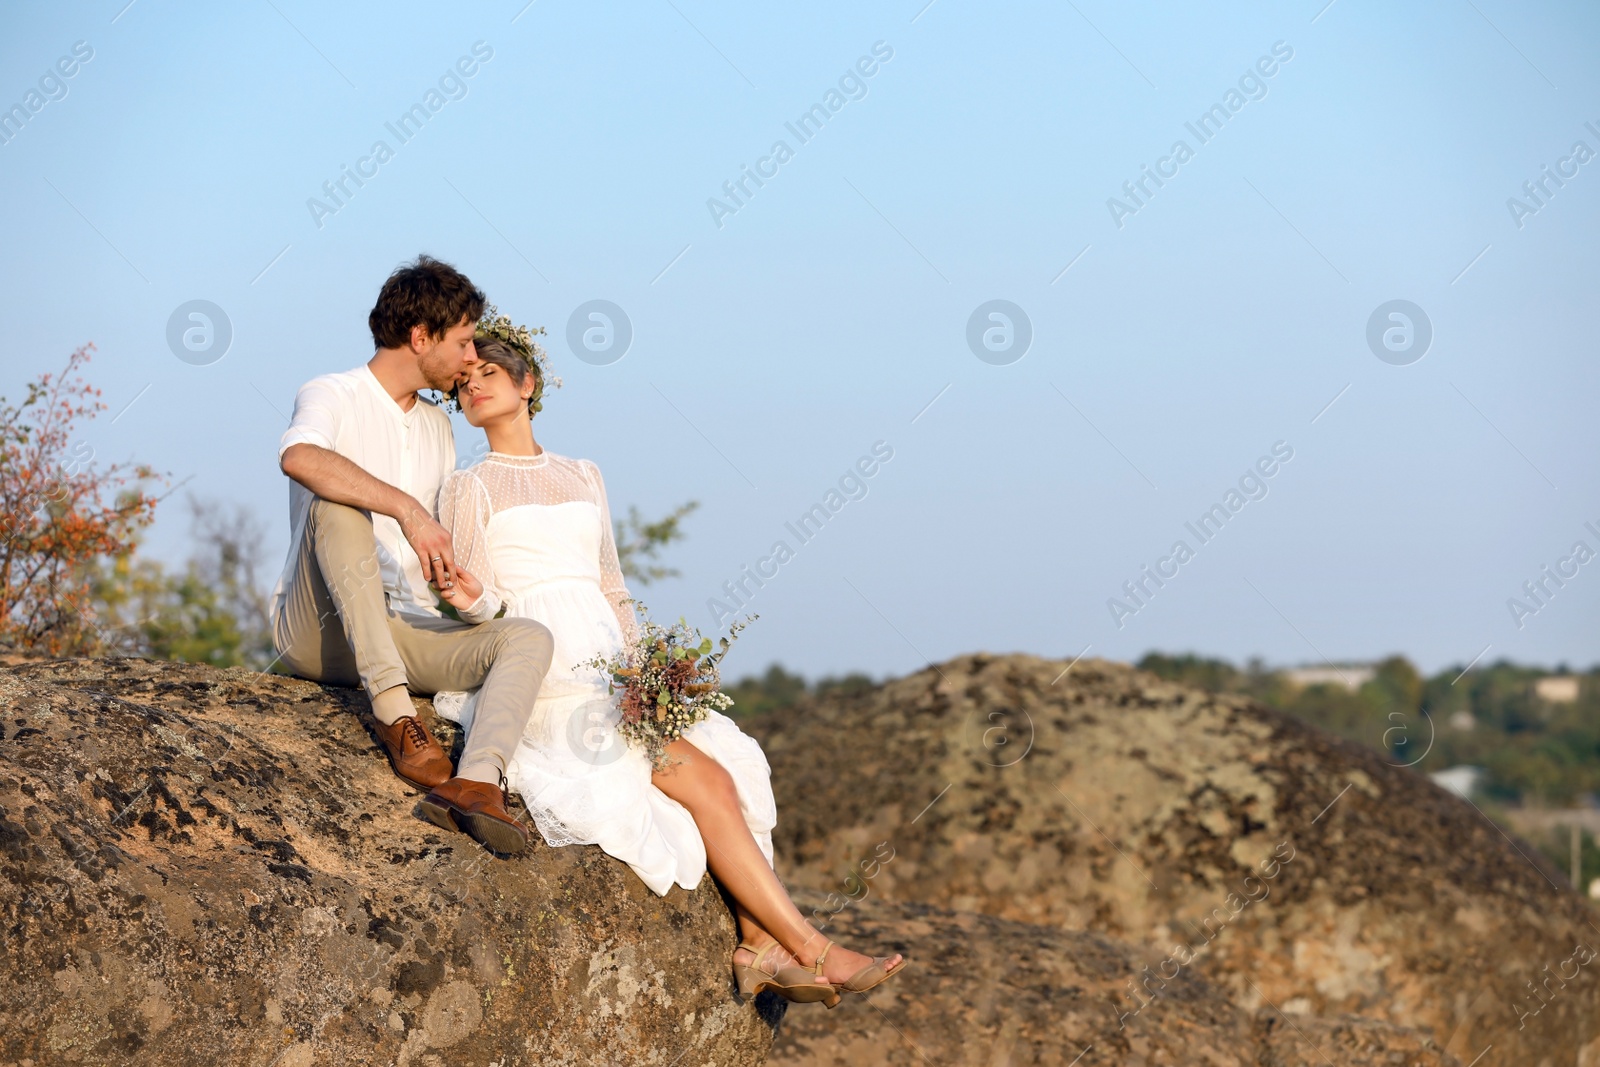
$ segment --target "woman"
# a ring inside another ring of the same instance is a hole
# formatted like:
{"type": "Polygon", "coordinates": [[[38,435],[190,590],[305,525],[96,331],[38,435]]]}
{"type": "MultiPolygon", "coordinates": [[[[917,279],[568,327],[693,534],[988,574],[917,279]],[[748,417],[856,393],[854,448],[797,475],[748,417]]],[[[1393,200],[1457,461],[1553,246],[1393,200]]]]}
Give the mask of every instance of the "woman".
{"type": "MultiPolygon", "coordinates": [[[[876,959],[839,947],[813,927],[793,904],[773,870],[771,832],[776,820],[769,765],[758,744],[715,710],[667,747],[669,763],[661,772],[608,728],[618,720],[605,675],[583,662],[613,653],[637,636],[637,625],[620,568],[604,486],[595,463],[546,452],[534,439],[530,419],[541,406],[546,371],[540,346],[491,308],[475,338],[479,366],[453,396],[470,424],[485,431],[490,451],[478,464],[450,475],[440,494],[439,513],[456,546],[456,581],[440,593],[465,621],[482,622],[500,612],[540,620],[553,632],[556,647],[531,719],[507,776],[509,790],[518,792],[549,845],[595,844],[626,863],[660,896],[675,883],[693,890],[707,867],[734,899],[742,940],[732,959],[740,991],[747,996],[771,988],[792,1001],[838,1004],[841,992],[865,992],[905,966],[901,954],[876,959]]],[[[446,718],[470,719],[472,700],[467,694],[440,694],[435,703],[446,718]]]]}

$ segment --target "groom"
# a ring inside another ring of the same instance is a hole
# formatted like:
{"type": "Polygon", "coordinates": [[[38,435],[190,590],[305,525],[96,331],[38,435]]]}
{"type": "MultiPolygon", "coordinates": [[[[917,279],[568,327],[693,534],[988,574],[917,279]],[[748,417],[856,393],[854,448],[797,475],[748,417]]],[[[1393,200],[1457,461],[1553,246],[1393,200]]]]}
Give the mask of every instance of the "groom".
{"type": "Polygon", "coordinates": [[[513,855],[527,847],[528,830],[508,812],[504,773],[531,713],[554,648],[548,628],[530,619],[500,618],[474,626],[441,618],[434,595],[472,577],[454,561],[451,537],[432,515],[441,484],[456,462],[449,418],[417,392],[424,388],[447,391],[466,380],[477,361],[472,338],[486,298],[466,277],[447,264],[423,255],[389,276],[368,319],[377,352],[354,370],[314,377],[297,392],[293,418],[278,447],[280,468],[289,477],[292,532],[289,556],[273,595],[274,640],[281,660],[294,675],[329,684],[362,687],[370,700],[372,725],[398,777],[428,794],[417,812],[442,825],[463,830],[494,851],[513,855]],[[458,769],[414,712],[410,695],[482,687],[458,769]]]}

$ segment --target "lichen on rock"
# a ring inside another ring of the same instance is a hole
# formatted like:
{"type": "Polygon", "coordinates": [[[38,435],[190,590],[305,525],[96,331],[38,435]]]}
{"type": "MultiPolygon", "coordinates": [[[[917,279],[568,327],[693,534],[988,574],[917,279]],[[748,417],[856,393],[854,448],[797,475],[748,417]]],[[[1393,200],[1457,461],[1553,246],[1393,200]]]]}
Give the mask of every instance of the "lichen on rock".
{"type": "Polygon", "coordinates": [[[5,931],[0,987],[0,1064],[300,1065],[355,1064],[758,1064],[764,1061],[783,1008],[772,997],[740,1001],[730,975],[736,923],[713,881],[657,897],[624,865],[595,848],[535,846],[521,858],[493,859],[466,836],[447,833],[411,814],[417,796],[395,778],[359,717],[356,693],[244,670],[117,659],[26,664],[0,670],[0,918],[5,931]]]}
{"type": "Polygon", "coordinates": [[[1529,980],[1541,981],[1583,941],[1600,948],[1600,927],[1588,905],[1528,847],[1519,848],[1480,812],[1412,769],[1389,764],[1377,750],[1339,740],[1247,698],[1190,690],[1116,662],[972,653],[856,693],[828,693],[749,726],[769,755],[781,818],[774,842],[790,876],[824,892],[824,913],[855,896],[836,916],[837,936],[909,955],[913,969],[845,1021],[796,1012],[782,1034],[773,1062],[805,1064],[871,1045],[865,1063],[963,1060],[971,1048],[1009,1048],[1010,1063],[1057,1062],[1044,1052],[1055,1041],[1064,1064],[1091,1042],[1082,1067],[1108,1063],[1362,1063],[1469,1064],[1492,1044],[1494,1063],[1567,1063],[1599,1037],[1600,978],[1569,965],[1558,995],[1529,1001],[1529,980]],[[861,861],[880,841],[895,857],[863,880],[861,861]],[[1087,935],[1104,940],[1109,963],[1086,972],[1087,935]],[[1125,1029],[1115,1019],[1155,993],[1162,994],[1125,1029]],[[1053,1022],[1040,992],[1068,1010],[1053,1022]],[[1184,1054],[1185,1044],[1230,1052],[1184,1054]]]}

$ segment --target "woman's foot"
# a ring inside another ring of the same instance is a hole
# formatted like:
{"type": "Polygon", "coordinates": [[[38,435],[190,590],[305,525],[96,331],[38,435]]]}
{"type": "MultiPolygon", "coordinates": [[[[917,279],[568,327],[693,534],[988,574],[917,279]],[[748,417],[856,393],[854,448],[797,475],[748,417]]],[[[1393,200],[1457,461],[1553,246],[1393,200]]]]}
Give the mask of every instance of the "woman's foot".
{"type": "MultiPolygon", "coordinates": [[[[812,966],[802,963],[779,944],[768,951],[760,969],[769,974],[775,974],[784,967],[798,966],[810,972],[812,966]]],[[[734,966],[753,967],[759,952],[767,950],[767,945],[774,945],[775,939],[769,938],[763,941],[749,940],[746,944],[754,945],[754,949],[748,948],[743,944],[734,951],[733,960],[734,966]]]]}
{"type": "Polygon", "coordinates": [[[765,989],[771,989],[790,1001],[802,1003],[823,1002],[831,1007],[838,1003],[841,994],[828,983],[816,977],[809,968],[804,967],[773,938],[763,941],[742,943],[734,952],[733,967],[736,980],[742,995],[753,996],[765,989]]]}
{"type": "Polygon", "coordinates": [[[835,942],[830,949],[828,940],[820,939],[812,945],[806,946],[797,962],[808,970],[814,970],[816,958],[826,949],[822,972],[823,978],[842,989],[844,983],[876,962],[882,966],[885,972],[892,973],[902,965],[904,957],[899,952],[883,958],[877,958],[848,950],[835,942]]]}

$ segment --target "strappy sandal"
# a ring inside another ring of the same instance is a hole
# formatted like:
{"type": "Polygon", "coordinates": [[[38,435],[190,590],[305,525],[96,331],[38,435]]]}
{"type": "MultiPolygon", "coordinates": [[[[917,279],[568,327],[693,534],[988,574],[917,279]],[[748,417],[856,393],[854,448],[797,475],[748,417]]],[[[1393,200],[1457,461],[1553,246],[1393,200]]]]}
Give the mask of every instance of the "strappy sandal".
{"type": "MultiPolygon", "coordinates": [[[[903,970],[909,960],[902,957],[901,962],[891,967],[886,967],[885,963],[890,957],[875,957],[873,962],[863,967],[842,983],[833,983],[832,988],[846,992],[864,993],[903,970]]],[[[829,940],[817,957],[811,973],[822,979],[824,962],[828,952],[836,943],[829,940]]],[[[836,999],[826,1005],[831,1008],[838,1003],[836,999]]]]}
{"type": "Polygon", "coordinates": [[[778,968],[776,972],[767,971],[764,965],[770,953],[781,945],[775,940],[760,949],[743,942],[738,947],[755,953],[755,959],[749,964],[734,964],[734,971],[740,996],[752,997],[769,988],[793,1003],[827,1002],[829,1008],[838,1003],[840,997],[836,988],[820,977],[820,969],[816,974],[804,967],[792,964],[778,968]]]}

